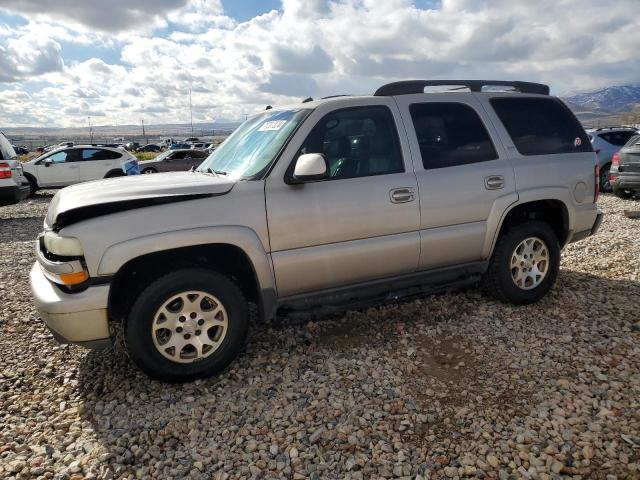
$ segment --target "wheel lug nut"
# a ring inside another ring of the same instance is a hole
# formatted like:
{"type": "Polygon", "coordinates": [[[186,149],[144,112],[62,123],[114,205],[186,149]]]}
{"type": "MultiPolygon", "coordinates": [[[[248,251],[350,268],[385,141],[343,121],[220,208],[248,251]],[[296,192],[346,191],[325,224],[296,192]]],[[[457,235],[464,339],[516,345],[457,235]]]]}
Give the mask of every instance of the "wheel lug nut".
{"type": "Polygon", "coordinates": [[[199,336],[201,333],[201,331],[200,330],[196,330],[195,333],[195,335],[199,336]]]}
{"type": "Polygon", "coordinates": [[[186,319],[186,317],[182,316],[180,316],[179,319],[180,322],[184,322],[186,319]]]}
{"type": "Polygon", "coordinates": [[[190,314],[190,318],[195,319],[197,315],[195,312],[193,312],[190,314]]]}
{"type": "Polygon", "coordinates": [[[200,319],[199,321],[198,319],[198,325],[202,326],[204,323],[204,319],[200,319]]]}
{"type": "Polygon", "coordinates": [[[188,333],[184,335],[185,340],[186,339],[189,339],[190,337],[190,333],[189,335],[188,333]]]}
{"type": "Polygon", "coordinates": [[[182,327],[177,327],[176,330],[179,334],[180,333],[183,331],[182,327]]]}

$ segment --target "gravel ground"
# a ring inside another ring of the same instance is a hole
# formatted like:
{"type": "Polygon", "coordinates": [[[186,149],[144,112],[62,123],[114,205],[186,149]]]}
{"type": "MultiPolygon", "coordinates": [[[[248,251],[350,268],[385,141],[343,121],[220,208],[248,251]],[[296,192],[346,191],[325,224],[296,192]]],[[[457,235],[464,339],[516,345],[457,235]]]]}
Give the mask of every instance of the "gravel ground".
{"type": "Polygon", "coordinates": [[[29,203],[0,208],[0,404],[0,478],[294,478],[500,478],[640,478],[640,221],[624,218],[622,209],[640,205],[605,195],[599,204],[607,214],[599,235],[566,248],[557,286],[540,304],[516,308],[481,298],[475,289],[347,314],[339,318],[299,324],[283,322],[255,327],[245,354],[223,376],[176,387],[153,382],[135,370],[119,348],[98,352],[57,345],[38,318],[28,294],[28,271],[33,260],[33,239],[39,231],[50,196],[45,193],[29,203]]]}

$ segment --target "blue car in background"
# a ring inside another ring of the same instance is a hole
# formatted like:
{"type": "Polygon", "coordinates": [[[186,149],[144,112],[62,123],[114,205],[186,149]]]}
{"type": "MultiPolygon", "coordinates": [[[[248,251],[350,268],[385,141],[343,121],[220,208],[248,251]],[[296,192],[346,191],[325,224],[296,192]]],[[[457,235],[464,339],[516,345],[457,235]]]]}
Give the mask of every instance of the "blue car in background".
{"type": "Polygon", "coordinates": [[[190,149],[191,147],[191,145],[187,143],[174,143],[170,145],[170,150],[185,149],[190,149]]]}

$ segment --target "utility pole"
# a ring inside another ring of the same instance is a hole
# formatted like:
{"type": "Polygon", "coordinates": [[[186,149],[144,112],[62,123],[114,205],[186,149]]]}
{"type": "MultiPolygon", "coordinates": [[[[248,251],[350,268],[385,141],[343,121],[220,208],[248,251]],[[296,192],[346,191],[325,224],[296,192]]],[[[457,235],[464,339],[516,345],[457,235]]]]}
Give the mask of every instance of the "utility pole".
{"type": "Polygon", "coordinates": [[[189,99],[190,115],[191,135],[193,138],[194,134],[193,122],[192,103],[192,90],[193,89],[189,88],[189,99]]]}
{"type": "Polygon", "coordinates": [[[88,124],[90,139],[90,143],[93,143],[93,134],[91,124],[91,118],[92,117],[88,116],[88,124]]]}
{"type": "Polygon", "coordinates": [[[145,139],[145,144],[149,143],[148,142],[145,132],[144,119],[141,119],[142,129],[142,135],[145,139]]]}

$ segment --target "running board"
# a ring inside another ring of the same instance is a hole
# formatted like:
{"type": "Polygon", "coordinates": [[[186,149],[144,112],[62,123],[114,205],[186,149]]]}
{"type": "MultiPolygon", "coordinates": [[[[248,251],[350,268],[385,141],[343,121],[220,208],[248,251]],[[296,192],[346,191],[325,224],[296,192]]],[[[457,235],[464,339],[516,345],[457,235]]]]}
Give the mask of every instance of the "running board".
{"type": "Polygon", "coordinates": [[[424,296],[449,290],[457,289],[477,283],[488,266],[487,262],[475,262],[475,263],[423,272],[321,291],[281,298],[278,302],[277,316],[303,316],[307,317],[324,316],[349,310],[358,309],[424,296]]]}

